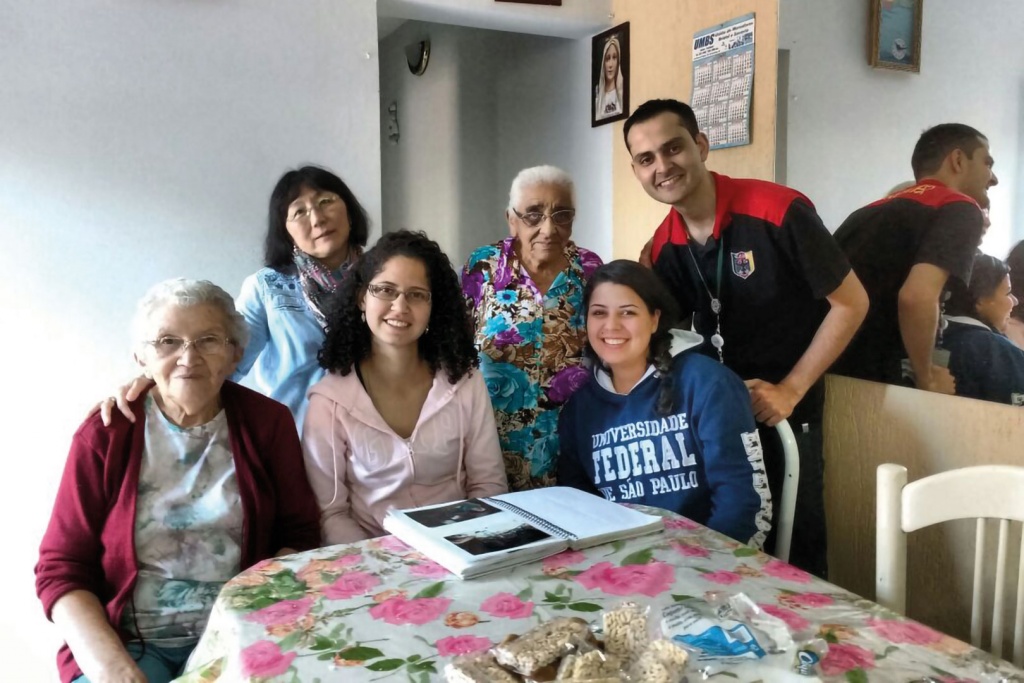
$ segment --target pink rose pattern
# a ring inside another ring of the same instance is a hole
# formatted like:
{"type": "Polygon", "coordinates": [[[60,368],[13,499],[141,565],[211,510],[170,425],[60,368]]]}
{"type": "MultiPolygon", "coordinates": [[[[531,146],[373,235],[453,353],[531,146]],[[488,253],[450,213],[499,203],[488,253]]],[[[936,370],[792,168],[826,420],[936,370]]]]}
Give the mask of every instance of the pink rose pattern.
{"type": "Polygon", "coordinates": [[[855,669],[865,670],[874,668],[875,664],[874,654],[869,650],[855,644],[840,643],[836,644],[830,644],[829,649],[825,657],[821,662],[822,672],[828,676],[841,676],[847,671],[855,669]]]}
{"type": "MultiPolygon", "coordinates": [[[[786,596],[784,601],[789,605],[796,607],[813,609],[825,607],[834,604],[834,599],[830,596],[825,594],[809,592],[807,593],[799,593],[786,596]]],[[[783,602],[782,597],[779,602],[783,602]]]]}
{"type": "Polygon", "coordinates": [[[564,569],[583,562],[586,558],[586,554],[580,551],[567,550],[544,559],[542,563],[544,570],[553,570],[564,569]]]}
{"type": "Polygon", "coordinates": [[[799,583],[808,583],[811,579],[811,575],[805,571],[781,561],[772,559],[762,567],[762,572],[767,575],[787,581],[799,583]]]}
{"type": "Polygon", "coordinates": [[[470,635],[464,635],[462,636],[452,636],[440,639],[436,643],[438,654],[442,656],[455,656],[469,654],[484,651],[490,648],[492,644],[491,640],[483,637],[478,637],[470,635]]]}
{"type": "Polygon", "coordinates": [[[401,597],[393,597],[370,608],[369,612],[374,619],[382,620],[393,625],[403,625],[408,624],[423,625],[441,617],[447,610],[452,601],[448,598],[420,598],[408,599],[401,597]]]}
{"type": "Polygon", "coordinates": [[[927,645],[938,642],[944,638],[943,634],[919,623],[901,620],[888,620],[870,619],[867,624],[880,636],[893,644],[904,644],[927,645]]]}
{"type": "Polygon", "coordinates": [[[677,530],[697,530],[701,528],[699,524],[688,519],[680,517],[680,518],[665,519],[664,523],[666,529],[677,530]]]}
{"type": "Polygon", "coordinates": [[[344,555],[333,562],[334,567],[339,568],[337,569],[346,568],[361,563],[363,560],[362,554],[351,554],[347,555],[344,555]]]}
{"type": "Polygon", "coordinates": [[[794,635],[809,628],[811,623],[808,620],[791,610],[772,605],[762,604],[758,606],[767,614],[778,618],[782,620],[794,635]]]}
{"type": "Polygon", "coordinates": [[[268,626],[291,624],[307,614],[313,605],[313,598],[305,598],[297,600],[285,600],[255,611],[245,616],[245,620],[268,626]]]}
{"type": "Polygon", "coordinates": [[[669,589],[674,579],[674,570],[672,566],[662,562],[655,561],[647,564],[617,567],[608,562],[602,562],[584,571],[575,577],[578,582],[585,587],[592,590],[596,589],[608,594],[622,596],[642,594],[653,598],[669,589]]]}
{"type": "Polygon", "coordinates": [[[268,678],[281,675],[286,672],[298,654],[294,652],[282,653],[279,646],[275,643],[269,641],[261,640],[246,648],[241,653],[241,667],[243,675],[250,677],[268,678]]]}
{"type": "Polygon", "coordinates": [[[714,583],[722,585],[732,585],[742,581],[742,576],[734,572],[722,570],[717,571],[701,573],[701,578],[714,583]]]}
{"type": "Polygon", "coordinates": [[[706,549],[700,546],[684,542],[677,542],[673,544],[673,548],[681,555],[685,557],[695,557],[706,558],[710,556],[710,552],[706,549]]]}
{"type": "MultiPolygon", "coordinates": [[[[597,600],[603,605],[615,603],[595,596],[654,597],[670,592],[700,595],[692,580],[700,576],[710,590],[746,591],[766,613],[783,621],[794,635],[843,630],[844,636],[832,644],[821,665],[823,675],[836,678],[858,669],[880,676],[894,666],[927,673],[930,666],[954,672],[948,680],[972,680],[981,674],[979,662],[986,661],[967,645],[955,641],[960,649],[951,649],[945,644],[953,639],[916,622],[858,613],[851,596],[821,583],[802,570],[762,555],[746,560],[732,560],[732,548],[739,546],[685,519],[666,519],[667,534],[659,541],[610,551],[567,551],[545,559],[532,573],[550,576],[532,587],[543,592],[569,586],[573,601],[597,600]],[[614,560],[646,548],[651,562],[620,566],[614,560]],[[885,664],[875,659],[894,644],[900,650],[888,652],[885,664]],[[673,586],[679,568],[691,578],[673,586]],[[805,592],[792,589],[794,584],[816,588],[805,592]],[[759,580],[760,576],[775,579],[774,587],[759,580]]],[[[306,639],[284,651],[275,640],[297,633],[315,634],[331,623],[337,604],[321,606],[323,600],[352,600],[342,608],[367,615],[385,628],[411,626],[405,634],[421,633],[442,658],[485,651],[492,646],[504,620],[549,619],[547,599],[538,612],[536,603],[509,592],[497,592],[479,602],[458,603],[447,597],[410,597],[427,588],[421,595],[437,595],[439,588],[423,582],[451,577],[444,569],[391,536],[369,540],[358,553],[322,555],[323,559],[273,560],[262,563],[259,572],[248,572],[259,581],[236,581],[228,586],[236,598],[277,581],[277,574],[289,570],[308,587],[308,596],[286,600],[243,614],[242,619],[266,627],[266,637],[238,653],[242,675],[258,679],[272,679],[295,670],[308,654],[306,639]],[[371,552],[374,572],[366,571],[367,550],[371,552]]],[[[379,648],[389,657],[402,636],[385,632],[379,648]],[[390,651],[384,642],[395,637],[390,651]]],[[[348,663],[352,666],[366,666],[370,661],[348,663]]]]}
{"type": "Polygon", "coordinates": [[[389,552],[398,554],[410,552],[412,549],[405,543],[393,536],[388,535],[377,539],[377,543],[381,549],[389,552]]]}
{"type": "Polygon", "coordinates": [[[372,589],[380,585],[380,579],[375,575],[361,571],[344,573],[334,582],[323,589],[323,594],[327,599],[338,600],[347,599],[357,596],[366,594],[372,589]]]}
{"type": "Polygon", "coordinates": [[[422,578],[439,578],[452,576],[448,570],[435,562],[429,560],[411,566],[409,571],[413,575],[422,578]]]}
{"type": "Polygon", "coordinates": [[[523,602],[519,597],[509,593],[498,593],[486,599],[480,606],[480,610],[492,616],[514,619],[528,618],[533,612],[534,602],[523,602]]]}

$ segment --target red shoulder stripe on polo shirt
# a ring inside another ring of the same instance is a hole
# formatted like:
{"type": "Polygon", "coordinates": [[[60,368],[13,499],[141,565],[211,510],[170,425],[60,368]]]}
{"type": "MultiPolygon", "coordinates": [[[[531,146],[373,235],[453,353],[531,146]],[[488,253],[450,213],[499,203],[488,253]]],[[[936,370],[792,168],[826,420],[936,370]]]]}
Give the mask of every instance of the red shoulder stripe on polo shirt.
{"type": "Polygon", "coordinates": [[[934,179],[928,179],[894,194],[878,200],[868,205],[872,207],[885,204],[893,200],[900,199],[910,200],[923,205],[936,208],[958,202],[967,202],[978,205],[974,199],[949,187],[934,179]]]}
{"type": "MultiPolygon", "coordinates": [[[[813,203],[803,194],[790,188],[770,182],[754,179],[737,179],[711,172],[716,188],[716,217],[713,236],[720,239],[721,231],[727,227],[730,215],[739,214],[764,221],[779,228],[793,200],[800,199],[813,208],[813,203]]],[[[687,231],[681,215],[673,208],[656,230],[652,246],[652,262],[656,262],[663,247],[668,244],[687,245],[687,231]]]]}
{"type": "Polygon", "coordinates": [[[684,223],[680,215],[674,208],[670,208],[669,213],[656,230],[653,239],[651,258],[651,263],[656,263],[663,247],[668,244],[686,245],[687,241],[687,234],[684,223]]]}
{"type": "Polygon", "coordinates": [[[725,227],[723,223],[726,213],[743,215],[762,220],[776,227],[780,226],[793,201],[799,199],[814,208],[813,203],[803,194],[791,188],[771,182],[755,179],[736,179],[713,173],[716,183],[717,198],[716,235],[725,227]]]}

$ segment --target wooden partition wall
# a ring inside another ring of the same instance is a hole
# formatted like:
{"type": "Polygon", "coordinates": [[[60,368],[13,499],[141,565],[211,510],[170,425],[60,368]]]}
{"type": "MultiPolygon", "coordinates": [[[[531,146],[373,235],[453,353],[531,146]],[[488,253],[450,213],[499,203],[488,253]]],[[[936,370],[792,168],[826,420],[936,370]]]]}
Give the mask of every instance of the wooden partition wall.
{"type": "MultiPolygon", "coordinates": [[[[909,481],[958,467],[985,464],[1024,465],[1024,408],[949,396],[830,375],[825,409],[825,490],[828,520],[830,581],[868,598],[874,598],[875,526],[875,471],[879,464],[891,462],[907,466],[909,481]]],[[[908,543],[908,615],[963,640],[969,639],[970,611],[974,549],[974,523],[963,521],[911,533],[908,543]]],[[[1011,628],[1019,552],[1020,525],[1011,525],[1010,569],[1006,586],[1011,628]]],[[[995,558],[996,525],[990,522],[988,557],[995,558]]],[[[994,579],[991,570],[986,579],[990,601],[994,579]]]]}

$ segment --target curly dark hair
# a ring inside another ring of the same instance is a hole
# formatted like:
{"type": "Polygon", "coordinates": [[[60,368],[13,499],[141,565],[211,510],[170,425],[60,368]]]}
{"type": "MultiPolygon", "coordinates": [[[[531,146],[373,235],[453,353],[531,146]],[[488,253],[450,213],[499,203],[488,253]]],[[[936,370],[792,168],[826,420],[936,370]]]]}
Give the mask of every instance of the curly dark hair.
{"type": "Polygon", "coordinates": [[[325,314],[327,322],[326,338],[318,357],[321,366],[330,372],[346,375],[371,353],[371,334],[367,325],[361,318],[360,301],[367,291],[367,286],[383,269],[387,261],[396,256],[403,256],[418,260],[425,265],[431,292],[431,311],[427,330],[418,340],[418,352],[434,373],[443,369],[451,382],[455,383],[480,364],[474,342],[474,330],[455,270],[437,242],[429,239],[425,233],[402,230],[385,234],[353,267],[329,303],[325,314]]]}
{"type": "MultiPolygon", "coordinates": [[[[634,261],[624,260],[615,260],[596,269],[588,280],[583,297],[584,315],[588,318],[590,298],[598,285],[605,283],[618,284],[632,289],[643,301],[650,314],[660,311],[659,325],[651,338],[648,351],[648,362],[653,364],[659,372],[661,381],[655,410],[659,416],[671,415],[674,410],[674,379],[672,371],[672,357],[670,353],[671,337],[670,330],[677,321],[678,315],[675,301],[657,275],[651,270],[634,261]]],[[[583,354],[599,366],[607,370],[606,366],[593,350],[588,341],[583,354]]]]}
{"type": "Polygon", "coordinates": [[[307,165],[287,172],[279,180],[272,192],[269,203],[267,231],[264,244],[264,265],[277,271],[288,274],[294,273],[293,254],[293,242],[286,228],[286,215],[289,206],[305,188],[335,193],[341,198],[347,209],[350,225],[349,244],[360,248],[365,246],[368,237],[369,221],[366,212],[347,185],[337,175],[321,167],[307,165]]]}

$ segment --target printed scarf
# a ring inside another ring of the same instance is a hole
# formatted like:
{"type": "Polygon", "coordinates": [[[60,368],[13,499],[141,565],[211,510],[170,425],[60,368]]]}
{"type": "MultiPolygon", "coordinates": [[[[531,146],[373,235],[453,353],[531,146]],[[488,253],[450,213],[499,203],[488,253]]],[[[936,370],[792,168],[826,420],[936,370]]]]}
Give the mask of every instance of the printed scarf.
{"type": "Polygon", "coordinates": [[[324,312],[329,298],[337,291],[347,272],[362,253],[357,247],[350,246],[349,258],[337,270],[332,271],[317,259],[301,251],[297,247],[293,248],[293,260],[299,276],[304,299],[316,318],[322,329],[326,330],[326,318],[324,312]]]}

